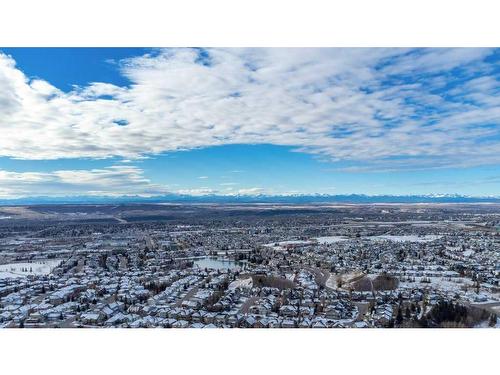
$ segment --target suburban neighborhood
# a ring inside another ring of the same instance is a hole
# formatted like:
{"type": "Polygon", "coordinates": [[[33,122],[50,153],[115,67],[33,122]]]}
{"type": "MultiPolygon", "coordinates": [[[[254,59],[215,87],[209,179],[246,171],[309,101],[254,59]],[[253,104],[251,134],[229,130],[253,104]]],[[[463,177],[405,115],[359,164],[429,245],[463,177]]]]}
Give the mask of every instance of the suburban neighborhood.
{"type": "MultiPolygon", "coordinates": [[[[105,207],[66,207],[59,215],[87,215],[86,223],[77,220],[54,223],[54,207],[49,220],[41,215],[35,220],[2,220],[0,230],[0,326],[6,328],[35,328],[50,327],[73,328],[101,327],[140,328],[352,328],[419,327],[498,327],[500,311],[500,217],[496,209],[479,207],[397,206],[333,207],[317,206],[315,214],[298,207],[269,206],[263,211],[242,212],[230,219],[222,219],[215,213],[235,207],[219,206],[193,217],[165,220],[164,216],[131,218],[126,211],[115,220],[103,218],[105,207]]],[[[16,209],[3,207],[4,215],[16,213],[16,209]]]]}

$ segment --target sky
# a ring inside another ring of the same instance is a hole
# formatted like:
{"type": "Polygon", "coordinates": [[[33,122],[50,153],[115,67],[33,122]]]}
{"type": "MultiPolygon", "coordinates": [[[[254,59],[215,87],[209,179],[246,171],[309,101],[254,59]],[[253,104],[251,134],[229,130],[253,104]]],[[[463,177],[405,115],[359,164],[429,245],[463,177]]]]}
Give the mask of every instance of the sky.
{"type": "Polygon", "coordinates": [[[474,48],[448,49],[358,48],[250,48],[0,48],[0,198],[44,196],[154,196],[168,194],[217,195],[362,194],[375,195],[460,194],[477,196],[500,195],[500,49],[474,48]]]}

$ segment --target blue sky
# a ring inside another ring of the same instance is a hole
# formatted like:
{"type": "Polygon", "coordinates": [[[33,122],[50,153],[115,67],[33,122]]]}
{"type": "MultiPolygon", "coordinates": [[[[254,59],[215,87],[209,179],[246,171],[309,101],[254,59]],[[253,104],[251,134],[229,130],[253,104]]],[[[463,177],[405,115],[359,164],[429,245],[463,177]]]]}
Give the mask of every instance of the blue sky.
{"type": "Polygon", "coordinates": [[[0,138],[0,197],[88,195],[159,195],[171,192],[196,195],[223,194],[436,194],[500,195],[500,51],[496,49],[211,49],[76,48],[0,48],[0,126],[4,135],[0,138]]]}

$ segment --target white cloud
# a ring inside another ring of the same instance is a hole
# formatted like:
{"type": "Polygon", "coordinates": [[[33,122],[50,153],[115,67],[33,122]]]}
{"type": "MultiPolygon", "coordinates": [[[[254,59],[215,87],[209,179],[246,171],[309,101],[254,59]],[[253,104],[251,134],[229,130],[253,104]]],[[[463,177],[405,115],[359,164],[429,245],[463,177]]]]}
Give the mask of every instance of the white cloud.
{"type": "Polygon", "coordinates": [[[11,198],[27,196],[51,196],[104,195],[110,196],[129,195],[152,196],[168,193],[167,187],[151,183],[143,174],[142,170],[133,166],[113,166],[102,169],[82,170],[60,170],[49,172],[17,172],[0,170],[0,198],[11,198]]]}
{"type": "Polygon", "coordinates": [[[244,195],[249,196],[263,194],[282,194],[280,193],[276,193],[270,190],[265,189],[260,187],[244,188],[236,190],[231,187],[228,187],[222,190],[205,187],[200,188],[186,189],[182,189],[174,191],[175,194],[188,195],[198,196],[211,195],[227,196],[244,195]]]}
{"type": "Polygon", "coordinates": [[[386,168],[403,169],[407,166],[393,157],[412,158],[415,167],[426,167],[430,158],[437,158],[443,166],[474,165],[500,162],[500,101],[498,79],[491,63],[484,60],[493,51],[485,49],[211,49],[203,57],[194,49],[169,49],[117,63],[132,84],[127,88],[99,82],[64,93],[44,80],[27,78],[7,55],[0,56],[0,156],[27,159],[50,159],[79,157],[104,158],[115,156],[131,159],[164,152],[227,144],[270,144],[295,146],[298,151],[312,153],[329,160],[345,160],[368,166],[373,162],[386,168]]]}
{"type": "Polygon", "coordinates": [[[209,188],[207,187],[202,187],[202,188],[182,189],[176,190],[175,193],[183,195],[188,195],[199,196],[217,194],[219,190],[209,188]]]}
{"type": "Polygon", "coordinates": [[[229,196],[240,195],[281,194],[274,191],[256,187],[237,189],[232,188],[238,183],[220,183],[226,188],[222,189],[206,187],[201,187],[189,189],[173,189],[176,184],[167,186],[153,183],[145,177],[142,169],[131,165],[114,165],[100,169],[58,170],[47,172],[20,172],[0,170],[0,198],[17,198],[31,196],[63,197],[68,196],[136,196],[148,197],[173,194],[200,196],[207,195],[225,195],[229,196]]]}
{"type": "Polygon", "coordinates": [[[269,193],[266,190],[266,189],[259,187],[254,187],[252,188],[246,188],[237,190],[237,194],[242,195],[252,195],[265,194],[269,193]]]}

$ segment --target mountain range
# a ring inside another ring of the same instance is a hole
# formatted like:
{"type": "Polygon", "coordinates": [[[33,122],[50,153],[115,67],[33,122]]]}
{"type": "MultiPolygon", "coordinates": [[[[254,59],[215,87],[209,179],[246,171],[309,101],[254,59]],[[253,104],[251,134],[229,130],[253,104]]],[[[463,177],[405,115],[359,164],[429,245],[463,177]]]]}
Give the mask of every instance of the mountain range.
{"type": "Polygon", "coordinates": [[[318,204],[323,203],[344,203],[359,204],[382,203],[500,203],[500,196],[481,196],[477,197],[464,195],[452,194],[408,195],[372,195],[356,194],[334,195],[317,194],[311,195],[217,195],[202,195],[198,196],[177,194],[168,194],[159,196],[148,197],[138,196],[74,196],[58,197],[42,196],[5,199],[0,199],[0,205],[24,205],[47,204],[103,204],[148,203],[261,203],[305,204],[310,203],[318,204]]]}

